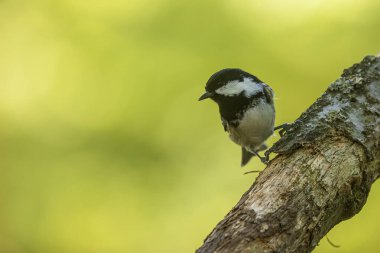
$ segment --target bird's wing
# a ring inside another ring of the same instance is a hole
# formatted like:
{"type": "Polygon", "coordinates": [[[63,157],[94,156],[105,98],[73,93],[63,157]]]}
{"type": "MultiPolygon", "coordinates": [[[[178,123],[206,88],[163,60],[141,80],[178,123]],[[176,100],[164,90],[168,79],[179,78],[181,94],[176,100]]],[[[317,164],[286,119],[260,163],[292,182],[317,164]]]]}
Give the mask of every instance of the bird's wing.
{"type": "Polygon", "coordinates": [[[224,130],[224,131],[229,132],[228,123],[223,117],[221,117],[222,123],[224,130]]]}
{"type": "Polygon", "coordinates": [[[263,85],[263,88],[264,94],[266,98],[267,102],[272,104],[273,103],[273,99],[274,93],[272,89],[267,85],[263,85]]]}

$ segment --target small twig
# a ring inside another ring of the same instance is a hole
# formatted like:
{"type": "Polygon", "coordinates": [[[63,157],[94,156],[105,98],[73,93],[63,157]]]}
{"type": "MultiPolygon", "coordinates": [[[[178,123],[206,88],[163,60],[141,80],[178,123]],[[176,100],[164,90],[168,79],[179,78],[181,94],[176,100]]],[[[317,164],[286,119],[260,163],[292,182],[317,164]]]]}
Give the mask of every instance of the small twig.
{"type": "Polygon", "coordinates": [[[329,238],[326,236],[326,238],[329,244],[334,247],[337,248],[341,247],[339,246],[341,245],[337,245],[331,242],[329,238]]]}
{"type": "Polygon", "coordinates": [[[258,173],[262,172],[258,170],[254,170],[252,171],[248,171],[244,173],[244,175],[252,173],[258,173]]]}

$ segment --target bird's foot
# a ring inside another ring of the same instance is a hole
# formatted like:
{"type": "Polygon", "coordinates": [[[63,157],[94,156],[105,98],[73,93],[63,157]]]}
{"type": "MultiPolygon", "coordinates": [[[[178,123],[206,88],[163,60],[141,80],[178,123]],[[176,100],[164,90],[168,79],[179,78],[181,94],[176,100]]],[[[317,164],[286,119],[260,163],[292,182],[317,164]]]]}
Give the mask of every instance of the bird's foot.
{"type": "Polygon", "coordinates": [[[266,160],[269,161],[270,151],[270,149],[268,150],[264,153],[265,157],[266,160]]]}
{"type": "Polygon", "coordinates": [[[266,165],[268,164],[269,158],[270,157],[263,157],[258,154],[259,153],[255,151],[253,152],[260,160],[260,161],[266,165]]]}
{"type": "Polygon", "coordinates": [[[283,123],[285,124],[282,124],[278,126],[275,127],[274,130],[278,130],[280,129],[279,133],[280,137],[283,137],[284,133],[288,130],[289,130],[292,125],[293,124],[287,123],[283,123]]]}

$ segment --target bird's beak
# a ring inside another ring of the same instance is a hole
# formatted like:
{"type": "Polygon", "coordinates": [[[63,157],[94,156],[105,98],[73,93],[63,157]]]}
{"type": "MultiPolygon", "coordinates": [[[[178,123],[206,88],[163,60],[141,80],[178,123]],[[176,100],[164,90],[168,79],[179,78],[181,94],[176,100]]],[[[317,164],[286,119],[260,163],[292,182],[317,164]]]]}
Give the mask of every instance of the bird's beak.
{"type": "Polygon", "coordinates": [[[197,100],[200,101],[211,97],[214,95],[210,92],[206,92],[197,100]]]}

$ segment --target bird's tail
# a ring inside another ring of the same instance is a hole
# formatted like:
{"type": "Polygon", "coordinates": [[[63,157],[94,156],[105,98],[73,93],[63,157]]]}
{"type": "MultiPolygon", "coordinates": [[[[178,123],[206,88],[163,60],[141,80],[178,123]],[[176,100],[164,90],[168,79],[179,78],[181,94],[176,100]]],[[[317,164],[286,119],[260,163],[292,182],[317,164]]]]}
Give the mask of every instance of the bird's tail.
{"type": "MultiPolygon", "coordinates": [[[[241,167],[245,166],[255,154],[254,154],[249,151],[244,147],[242,147],[242,154],[241,167]]],[[[267,145],[264,143],[259,146],[259,147],[254,150],[257,152],[259,152],[264,150],[267,149],[267,145]]]]}

